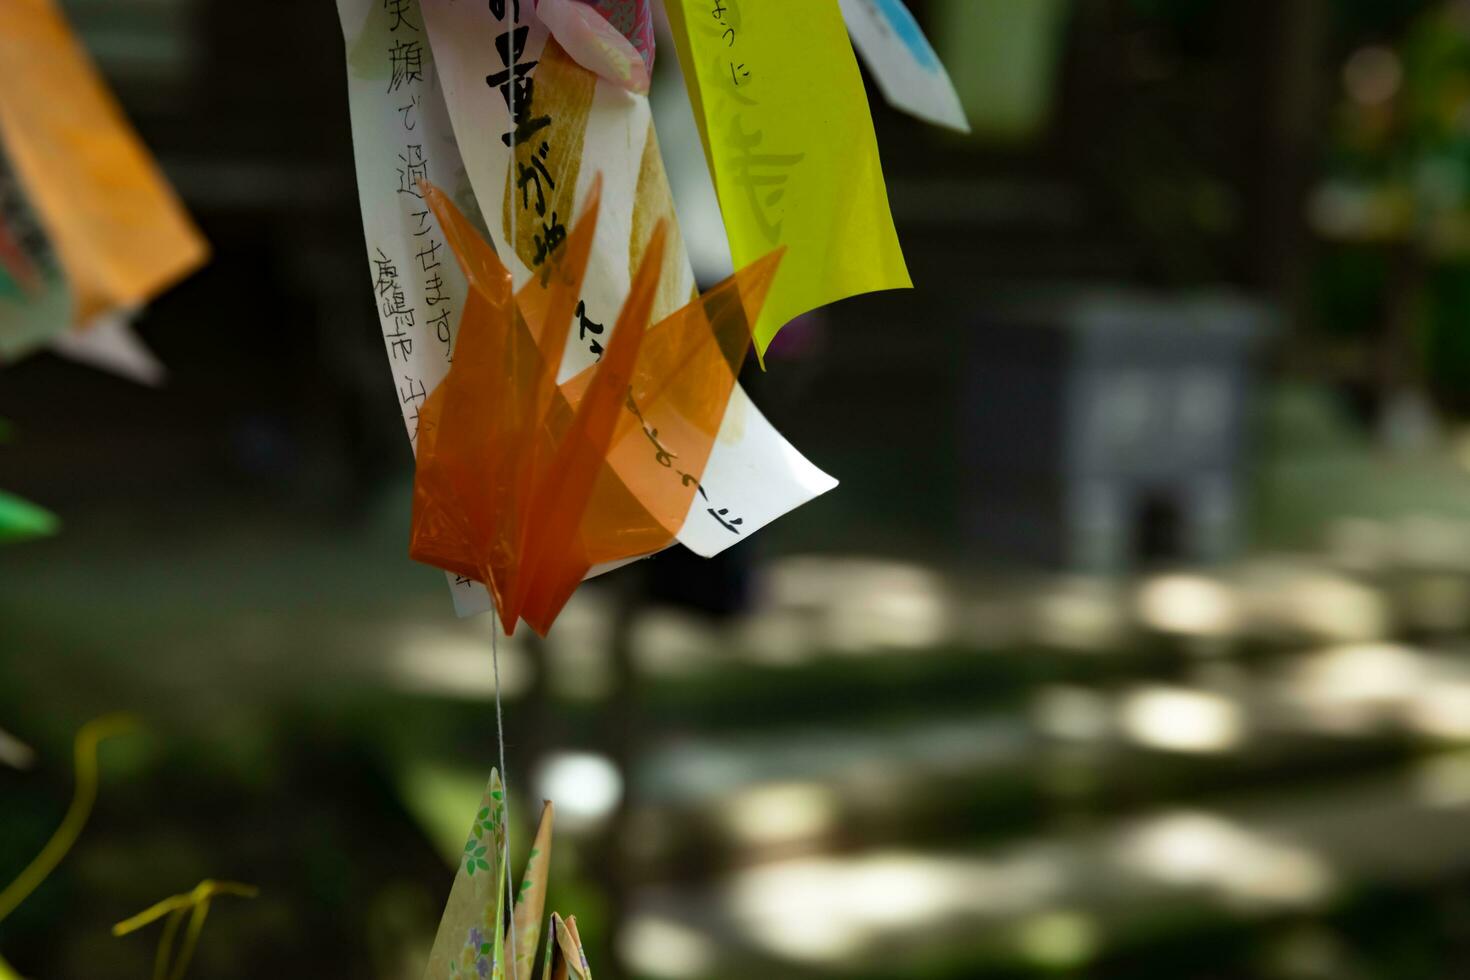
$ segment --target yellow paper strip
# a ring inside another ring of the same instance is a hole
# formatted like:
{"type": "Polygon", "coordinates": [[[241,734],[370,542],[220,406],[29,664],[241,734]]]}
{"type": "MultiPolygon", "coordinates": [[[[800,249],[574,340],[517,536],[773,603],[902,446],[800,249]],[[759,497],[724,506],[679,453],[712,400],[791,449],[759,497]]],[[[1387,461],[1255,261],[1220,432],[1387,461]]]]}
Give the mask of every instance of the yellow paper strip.
{"type": "Polygon", "coordinates": [[[894,229],[866,95],[837,0],[668,0],[666,7],[723,214],[734,265],[741,269],[782,244],[789,250],[753,334],[761,358],[773,337],[791,318],[853,294],[912,286],[894,229]]]}

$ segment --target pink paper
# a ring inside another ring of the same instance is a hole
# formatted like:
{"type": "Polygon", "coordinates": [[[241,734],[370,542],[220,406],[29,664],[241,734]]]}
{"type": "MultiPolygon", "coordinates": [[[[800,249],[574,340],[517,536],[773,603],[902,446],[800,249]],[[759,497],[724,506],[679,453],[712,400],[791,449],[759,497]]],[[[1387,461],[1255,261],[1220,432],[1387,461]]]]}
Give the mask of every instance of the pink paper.
{"type": "Polygon", "coordinates": [[[536,13],[565,50],[582,66],[611,81],[633,91],[643,93],[648,90],[655,53],[655,44],[649,0],[537,0],[536,13]]]}

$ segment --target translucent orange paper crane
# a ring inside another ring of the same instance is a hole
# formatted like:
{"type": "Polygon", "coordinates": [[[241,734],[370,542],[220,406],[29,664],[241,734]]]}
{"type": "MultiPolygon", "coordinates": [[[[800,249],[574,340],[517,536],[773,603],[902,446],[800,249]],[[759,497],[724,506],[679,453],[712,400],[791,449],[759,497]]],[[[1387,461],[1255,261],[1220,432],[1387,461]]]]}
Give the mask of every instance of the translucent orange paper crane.
{"type": "Polygon", "coordinates": [[[601,361],[558,386],[556,379],[591,250],[600,202],[599,178],[571,235],[539,274],[518,291],[490,245],[440,190],[425,184],[423,192],[470,284],[449,373],[421,407],[410,553],[412,558],[487,584],[507,634],[522,619],[543,636],[582,579],[597,565],[650,554],[671,544],[692,503],[768,290],[782,254],[767,255],[651,328],[649,324],[661,269],[667,228],[659,224],[645,253],[601,361]]]}

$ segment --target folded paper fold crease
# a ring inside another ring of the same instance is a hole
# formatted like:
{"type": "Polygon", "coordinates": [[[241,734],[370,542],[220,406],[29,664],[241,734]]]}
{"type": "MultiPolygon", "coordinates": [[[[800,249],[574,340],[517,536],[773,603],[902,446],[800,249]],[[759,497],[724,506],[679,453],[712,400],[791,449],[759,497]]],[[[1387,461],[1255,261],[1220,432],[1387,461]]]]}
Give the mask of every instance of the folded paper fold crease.
{"type": "Polygon", "coordinates": [[[421,190],[469,284],[452,365],[420,410],[410,555],[418,560],[487,585],[507,634],[522,620],[544,636],[579,583],[594,566],[649,554],[672,543],[702,487],[701,478],[717,437],[757,318],[781,260],[780,251],[769,255],[652,326],[669,231],[661,222],[650,237],[606,349],[597,362],[558,385],[555,380],[583,282],[601,208],[601,181],[594,181],[580,219],[562,246],[518,291],[495,251],[444,193],[427,183],[421,190]]]}

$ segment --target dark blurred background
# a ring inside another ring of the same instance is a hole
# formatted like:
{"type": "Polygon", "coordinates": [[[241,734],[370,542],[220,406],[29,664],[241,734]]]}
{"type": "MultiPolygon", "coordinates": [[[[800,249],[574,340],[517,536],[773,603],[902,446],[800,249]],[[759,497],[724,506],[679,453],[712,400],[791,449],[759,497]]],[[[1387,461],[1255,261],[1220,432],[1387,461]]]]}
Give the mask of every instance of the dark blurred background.
{"type": "MultiPolygon", "coordinates": [[[[712,563],[671,552],[584,586],[545,644],[519,637],[501,649],[516,850],[542,795],[560,806],[551,907],[577,915],[598,976],[615,978],[1022,977],[1397,980],[1470,976],[1470,198],[1470,2],[1440,0],[913,0],[967,104],[973,136],[934,131],[872,99],[892,204],[917,289],[841,302],[788,331],[747,386],[778,427],[843,486],[712,563]]],[[[66,810],[75,729],[110,709],[139,712],[147,732],[107,743],[100,803],[75,852],[0,929],[0,952],[35,980],[148,974],[151,938],[111,939],[109,925],[209,875],[259,884],[260,899],[216,902],[191,975],[418,978],[480,789],[496,756],[488,619],[455,620],[441,575],[406,557],[412,467],[372,310],[353,175],[341,38],[332,3],[268,5],[180,0],[67,0],[78,29],[215,248],[210,265],[149,308],[139,330],[170,370],[155,391],[42,354],[0,372],[0,412],[13,431],[0,453],[0,485],[60,514],[59,535],[0,551],[0,730],[0,884],[24,867],[66,810]]],[[[675,177],[701,160],[671,122],[662,140],[675,177]]],[[[665,43],[654,99],[677,106],[677,63],[665,43]]]]}

